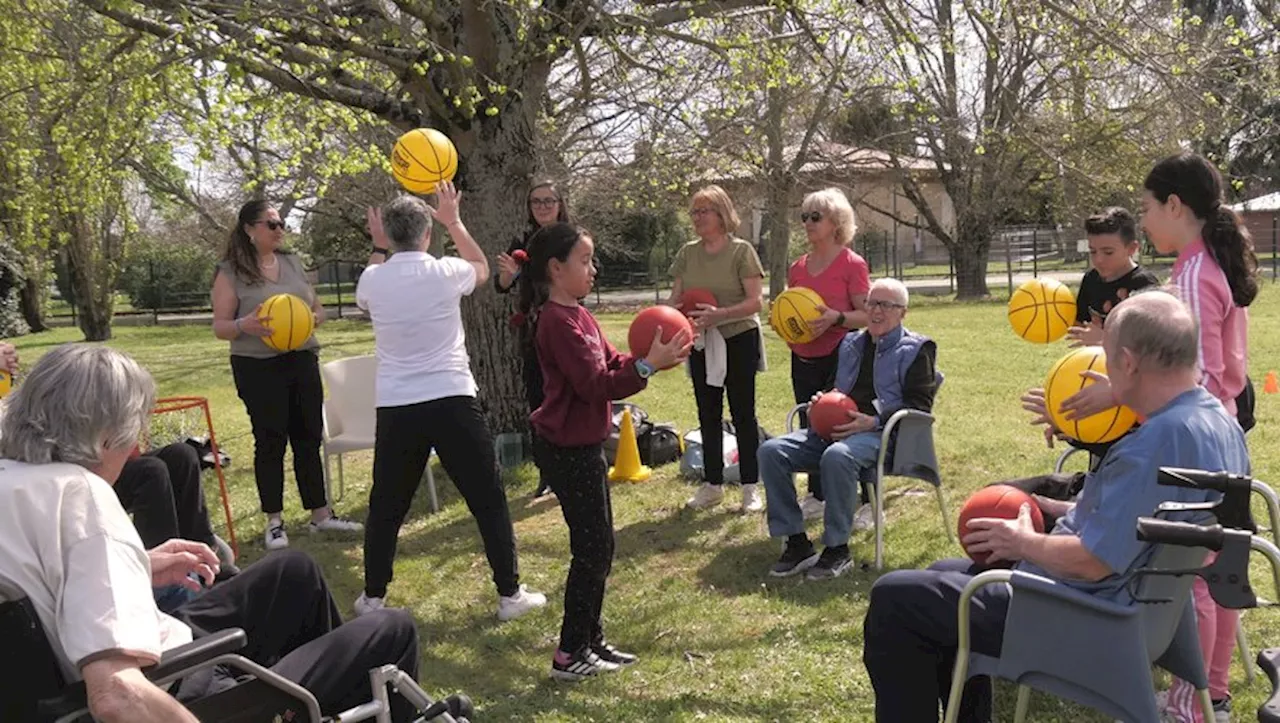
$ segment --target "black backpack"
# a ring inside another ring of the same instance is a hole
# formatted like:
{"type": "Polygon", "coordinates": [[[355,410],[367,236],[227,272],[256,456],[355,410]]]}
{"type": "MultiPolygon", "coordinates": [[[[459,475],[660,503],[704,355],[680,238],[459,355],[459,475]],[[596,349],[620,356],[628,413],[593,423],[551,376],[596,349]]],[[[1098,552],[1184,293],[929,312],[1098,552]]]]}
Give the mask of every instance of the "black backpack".
{"type": "Polygon", "coordinates": [[[668,463],[677,460],[683,452],[682,441],[674,426],[670,424],[655,424],[649,421],[647,412],[636,405],[624,402],[613,402],[610,434],[604,445],[606,456],[610,464],[615,464],[623,413],[631,413],[641,464],[654,466],[668,463]]]}

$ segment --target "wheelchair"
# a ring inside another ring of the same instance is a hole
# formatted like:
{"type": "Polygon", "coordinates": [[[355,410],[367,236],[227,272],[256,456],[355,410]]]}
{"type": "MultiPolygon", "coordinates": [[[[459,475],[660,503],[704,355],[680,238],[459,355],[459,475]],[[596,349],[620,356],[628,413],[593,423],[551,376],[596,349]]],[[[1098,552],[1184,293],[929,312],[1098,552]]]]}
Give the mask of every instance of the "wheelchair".
{"type": "MultiPolygon", "coordinates": [[[[391,722],[389,691],[395,691],[418,709],[415,722],[468,723],[474,713],[471,701],[464,695],[452,695],[441,701],[433,701],[410,676],[392,664],[370,670],[371,700],[331,717],[323,716],[315,697],[305,689],[237,653],[248,643],[245,631],[229,628],[165,652],[159,664],[143,671],[147,678],[159,687],[168,688],[181,679],[220,665],[237,676],[233,686],[184,705],[204,723],[272,723],[276,721],[319,723],[391,722]]],[[[0,677],[0,721],[7,723],[82,723],[90,720],[84,682],[67,684],[35,610],[27,598],[0,603],[0,638],[3,642],[3,673],[0,677]]]]}
{"type": "MultiPolygon", "coordinates": [[[[1162,467],[1157,481],[1162,485],[1190,487],[1223,492],[1222,498],[1212,503],[1163,503],[1156,511],[1156,517],[1138,519],[1137,534],[1139,539],[1150,543],[1202,548],[1218,552],[1217,558],[1210,565],[1193,569],[1139,569],[1135,575],[1135,581],[1143,575],[1193,575],[1203,578],[1214,601],[1225,608],[1244,609],[1274,605],[1257,597],[1249,579],[1249,554],[1257,550],[1271,563],[1276,589],[1280,592],[1280,548],[1266,538],[1256,534],[1258,530],[1249,515],[1249,497],[1259,483],[1246,476],[1162,467]],[[1167,513],[1211,510],[1219,520],[1214,525],[1199,525],[1162,519],[1167,513]]],[[[1255,662],[1272,683],[1272,695],[1257,711],[1258,723],[1280,723],[1280,647],[1260,651],[1255,662]]]]}

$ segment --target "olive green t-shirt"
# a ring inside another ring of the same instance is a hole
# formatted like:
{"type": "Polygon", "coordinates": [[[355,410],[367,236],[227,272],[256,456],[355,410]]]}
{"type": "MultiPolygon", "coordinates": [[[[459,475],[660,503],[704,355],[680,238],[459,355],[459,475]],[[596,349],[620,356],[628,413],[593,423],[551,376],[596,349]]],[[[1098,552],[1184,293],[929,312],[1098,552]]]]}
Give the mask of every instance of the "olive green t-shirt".
{"type": "MultiPolygon", "coordinates": [[[[670,276],[681,281],[682,289],[704,289],[713,293],[717,301],[717,306],[722,308],[737,305],[746,299],[745,279],[763,276],[763,268],[755,248],[747,241],[735,237],[730,239],[729,244],[715,254],[706,253],[702,240],[690,242],[680,248],[670,268],[670,276]]],[[[758,318],[751,317],[744,319],[736,319],[719,324],[717,328],[726,339],[759,326],[758,318]]]]}

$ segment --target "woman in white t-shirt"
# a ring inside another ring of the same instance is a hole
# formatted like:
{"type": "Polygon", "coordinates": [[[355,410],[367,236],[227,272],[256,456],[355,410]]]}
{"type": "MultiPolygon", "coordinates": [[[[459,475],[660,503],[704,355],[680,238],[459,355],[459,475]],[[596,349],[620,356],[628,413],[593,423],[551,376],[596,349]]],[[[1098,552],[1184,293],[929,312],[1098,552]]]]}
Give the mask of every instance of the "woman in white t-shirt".
{"type": "Polygon", "coordinates": [[[358,306],[369,313],[374,328],[377,362],[375,451],[365,542],[365,588],[354,606],[358,615],[382,609],[392,575],[398,535],[433,449],[477,522],[498,594],[498,618],[506,621],[545,604],[545,596],[520,585],[514,531],[496,463],[492,439],[476,396],[477,388],[469,367],[460,307],[461,299],[486,282],[490,271],[486,257],[459,217],[459,193],[446,181],[440,186],[438,210],[414,196],[400,196],[381,210],[369,209],[369,228],[375,245],[355,291],[358,306]],[[427,253],[433,217],[446,227],[459,255],[436,258],[427,253]]]}

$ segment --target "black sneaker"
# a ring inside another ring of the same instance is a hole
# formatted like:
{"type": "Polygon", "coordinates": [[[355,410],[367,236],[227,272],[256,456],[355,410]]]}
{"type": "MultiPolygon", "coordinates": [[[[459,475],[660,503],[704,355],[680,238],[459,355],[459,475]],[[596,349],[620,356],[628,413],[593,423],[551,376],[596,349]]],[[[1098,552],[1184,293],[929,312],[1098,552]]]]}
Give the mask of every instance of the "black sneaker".
{"type": "Polygon", "coordinates": [[[806,538],[802,537],[788,538],[786,546],[779,560],[772,567],[769,574],[775,577],[788,577],[799,573],[811,567],[817,562],[819,557],[812,543],[806,538]]]}
{"type": "Polygon", "coordinates": [[[852,565],[852,560],[847,545],[825,548],[817,562],[807,571],[806,580],[823,580],[838,577],[848,570],[852,565]]]}
{"type": "Polygon", "coordinates": [[[620,669],[619,664],[604,661],[589,647],[585,647],[573,655],[557,649],[553,657],[551,675],[554,679],[571,682],[577,682],[604,672],[611,672],[620,669]]]}
{"type": "Polygon", "coordinates": [[[532,496],[533,499],[541,499],[552,493],[552,491],[549,485],[540,485],[535,491],[532,496]]]}
{"type": "Polygon", "coordinates": [[[638,661],[638,656],[620,651],[612,645],[606,642],[591,645],[591,651],[595,653],[602,661],[622,666],[630,665],[638,661]]]}

